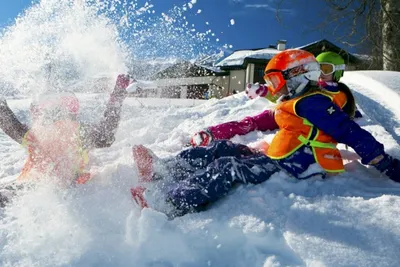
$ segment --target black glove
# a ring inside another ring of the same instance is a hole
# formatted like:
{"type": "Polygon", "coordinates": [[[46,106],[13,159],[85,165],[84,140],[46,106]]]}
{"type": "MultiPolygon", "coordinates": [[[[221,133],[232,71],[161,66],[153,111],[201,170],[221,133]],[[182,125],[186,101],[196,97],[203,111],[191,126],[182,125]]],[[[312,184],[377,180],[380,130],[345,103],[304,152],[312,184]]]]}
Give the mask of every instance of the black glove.
{"type": "Polygon", "coordinates": [[[385,154],[383,158],[378,162],[375,164],[373,164],[374,167],[387,176],[392,180],[400,183],[400,161],[396,158],[394,158],[387,154],[385,154]]]}

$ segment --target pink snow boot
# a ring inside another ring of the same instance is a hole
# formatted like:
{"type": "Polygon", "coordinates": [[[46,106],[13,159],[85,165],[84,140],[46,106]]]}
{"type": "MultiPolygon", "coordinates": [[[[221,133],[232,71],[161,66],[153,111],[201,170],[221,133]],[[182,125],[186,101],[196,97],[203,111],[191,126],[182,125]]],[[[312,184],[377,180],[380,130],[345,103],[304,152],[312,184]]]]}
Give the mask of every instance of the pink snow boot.
{"type": "Polygon", "coordinates": [[[157,157],[152,153],[153,152],[142,145],[137,145],[132,147],[132,151],[134,160],[136,164],[139,174],[139,183],[147,182],[151,182],[153,180],[152,177],[154,172],[153,168],[154,160],[157,157]]]}
{"type": "Polygon", "coordinates": [[[148,204],[145,198],[144,197],[144,193],[146,189],[147,188],[145,188],[141,186],[136,186],[138,187],[131,188],[131,191],[132,197],[136,203],[139,207],[140,209],[147,208],[148,208],[148,204]]]}

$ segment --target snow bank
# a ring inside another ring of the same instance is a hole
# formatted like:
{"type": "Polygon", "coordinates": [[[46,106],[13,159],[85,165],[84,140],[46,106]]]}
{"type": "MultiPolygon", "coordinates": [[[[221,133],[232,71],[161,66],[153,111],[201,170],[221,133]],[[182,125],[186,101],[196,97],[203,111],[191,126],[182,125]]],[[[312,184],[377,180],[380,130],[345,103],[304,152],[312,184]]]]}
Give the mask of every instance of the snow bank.
{"type": "Polygon", "coordinates": [[[350,87],[355,93],[356,100],[359,105],[367,107],[364,109],[368,116],[375,121],[375,123],[380,124],[400,143],[400,72],[382,71],[347,71],[341,81],[349,85],[350,87]]]}
{"type": "MultiPolygon", "coordinates": [[[[137,174],[133,166],[130,147],[134,144],[145,144],[161,157],[171,156],[179,152],[193,133],[207,126],[256,114],[272,106],[264,99],[248,100],[243,93],[219,100],[210,100],[193,107],[159,106],[140,106],[133,97],[126,100],[119,129],[112,147],[105,149],[99,149],[91,153],[91,170],[96,176],[89,184],[73,188],[60,190],[48,184],[38,185],[36,189],[22,191],[7,208],[0,211],[0,266],[234,266],[399,266],[400,260],[400,186],[357,162],[347,163],[346,168],[353,171],[328,179],[293,180],[282,173],[275,174],[264,184],[240,186],[205,212],[187,215],[170,221],[162,214],[150,209],[139,212],[132,203],[129,188],[137,183],[137,174]]],[[[366,117],[357,122],[385,144],[392,154],[400,156],[397,136],[383,128],[384,121],[378,119],[400,114],[394,109],[385,109],[394,98],[393,92],[378,94],[388,89],[382,85],[376,84],[377,97],[367,94],[370,82],[364,86],[358,85],[350,78],[362,74],[350,73],[345,77],[353,86],[362,111],[368,115],[376,113],[376,117],[366,117]]],[[[15,179],[21,169],[25,151],[0,132],[0,175],[2,181],[15,179]]],[[[82,102],[82,120],[97,121],[105,107],[106,95],[79,95],[82,102]]],[[[11,101],[11,106],[24,121],[29,122],[27,111],[29,100],[11,101]]],[[[247,144],[258,141],[266,134],[271,139],[274,133],[255,132],[242,137],[234,137],[234,141],[247,144]]]]}

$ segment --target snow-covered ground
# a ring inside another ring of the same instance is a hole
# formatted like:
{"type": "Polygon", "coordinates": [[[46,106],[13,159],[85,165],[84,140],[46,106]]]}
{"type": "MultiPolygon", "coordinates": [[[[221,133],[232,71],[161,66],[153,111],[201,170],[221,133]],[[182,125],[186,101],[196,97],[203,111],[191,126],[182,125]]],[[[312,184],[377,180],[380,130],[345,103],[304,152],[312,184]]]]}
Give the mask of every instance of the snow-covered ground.
{"type": "Polygon", "coordinates": [[[347,72],[342,81],[349,84],[355,91],[355,96],[359,104],[363,106],[370,107],[368,110],[368,114],[370,118],[376,121],[376,123],[381,124],[400,144],[400,77],[399,72],[381,71],[357,71],[355,72],[347,72]]]}
{"type": "MultiPolygon", "coordinates": [[[[207,211],[170,220],[163,214],[148,208],[141,212],[133,205],[129,188],[137,183],[137,175],[131,156],[131,145],[144,144],[161,157],[171,156],[180,151],[193,133],[207,126],[256,114],[271,106],[265,99],[248,100],[243,93],[219,100],[208,100],[196,106],[147,105],[145,100],[128,98],[124,104],[122,118],[113,147],[92,151],[90,166],[96,176],[89,184],[67,189],[58,189],[48,184],[39,185],[35,190],[21,192],[10,205],[0,211],[0,266],[192,266],[400,266],[400,186],[384,177],[371,168],[366,168],[356,161],[345,165],[349,172],[329,179],[294,180],[282,173],[275,174],[263,184],[239,186],[226,197],[211,206],[207,211]]],[[[398,125],[400,121],[399,101],[400,73],[378,72],[347,72],[344,79],[354,90],[361,109],[367,116],[357,122],[384,144],[389,153],[400,158],[398,125]]],[[[1,131],[0,136],[0,182],[14,180],[20,171],[27,153],[1,131]]],[[[83,105],[81,119],[96,121],[100,118],[107,95],[78,95],[83,105]]],[[[20,119],[29,122],[28,112],[29,100],[9,100],[10,105],[20,119]]],[[[248,144],[261,140],[265,135],[271,140],[273,133],[254,132],[242,137],[234,136],[233,141],[248,144]]]]}
{"type": "MultiPolygon", "coordinates": [[[[294,180],[281,173],[275,174],[264,184],[239,186],[226,197],[211,206],[207,211],[170,220],[165,215],[147,208],[141,214],[133,204],[129,189],[137,183],[137,176],[131,155],[131,145],[143,144],[154,150],[159,157],[166,157],[178,153],[193,133],[207,126],[256,114],[272,106],[265,99],[249,100],[241,93],[227,98],[202,102],[177,100],[129,98],[125,101],[120,125],[113,147],[95,150],[90,153],[90,171],[96,176],[87,184],[71,188],[56,188],[50,184],[38,184],[35,189],[21,191],[6,208],[0,210],[0,266],[97,266],[166,266],[192,267],[213,266],[394,266],[400,266],[400,185],[390,181],[371,168],[365,168],[357,161],[347,163],[348,173],[329,179],[294,180]]],[[[215,35],[212,29],[205,32],[193,32],[186,16],[197,0],[188,0],[181,6],[174,6],[171,11],[150,19],[144,16],[155,12],[153,4],[111,0],[83,1],[38,0],[16,18],[15,23],[0,32],[0,62],[8,64],[0,64],[0,94],[10,96],[9,105],[23,122],[30,122],[28,111],[30,100],[24,98],[46,90],[71,88],[77,84],[81,92],[94,92],[86,86],[99,75],[109,78],[128,71],[132,59],[152,60],[166,51],[179,56],[191,56],[192,51],[202,51],[207,55],[210,47],[216,46],[206,39],[215,35]]],[[[390,154],[400,158],[400,112],[399,107],[400,73],[382,72],[347,72],[343,80],[353,88],[360,107],[366,116],[358,122],[383,143],[390,154]]],[[[8,183],[17,177],[27,156],[24,149],[0,131],[0,184],[8,183]]],[[[95,122],[99,121],[108,97],[104,94],[78,94],[82,104],[80,119],[95,122]]],[[[255,132],[241,137],[234,137],[232,141],[250,144],[265,138],[271,140],[274,133],[255,132]]],[[[149,77],[149,67],[139,66],[135,70],[138,77],[149,77]]]]}

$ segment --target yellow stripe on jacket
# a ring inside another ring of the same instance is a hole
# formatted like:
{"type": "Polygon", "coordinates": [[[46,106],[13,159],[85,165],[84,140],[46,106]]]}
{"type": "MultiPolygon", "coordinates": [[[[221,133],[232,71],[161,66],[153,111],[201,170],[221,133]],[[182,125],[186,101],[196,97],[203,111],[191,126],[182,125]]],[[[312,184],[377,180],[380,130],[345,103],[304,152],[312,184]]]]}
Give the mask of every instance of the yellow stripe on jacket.
{"type": "Polygon", "coordinates": [[[306,119],[299,116],[296,112],[296,104],[303,98],[316,94],[321,94],[328,97],[337,105],[342,108],[346,104],[347,100],[346,95],[342,92],[329,92],[317,90],[304,95],[281,103],[276,107],[275,114],[275,119],[279,127],[279,131],[272,141],[267,151],[267,155],[271,158],[276,159],[282,159],[288,157],[304,145],[310,146],[316,162],[324,169],[328,172],[340,172],[344,171],[343,161],[339,151],[336,147],[337,143],[333,138],[315,127],[306,119]]]}

